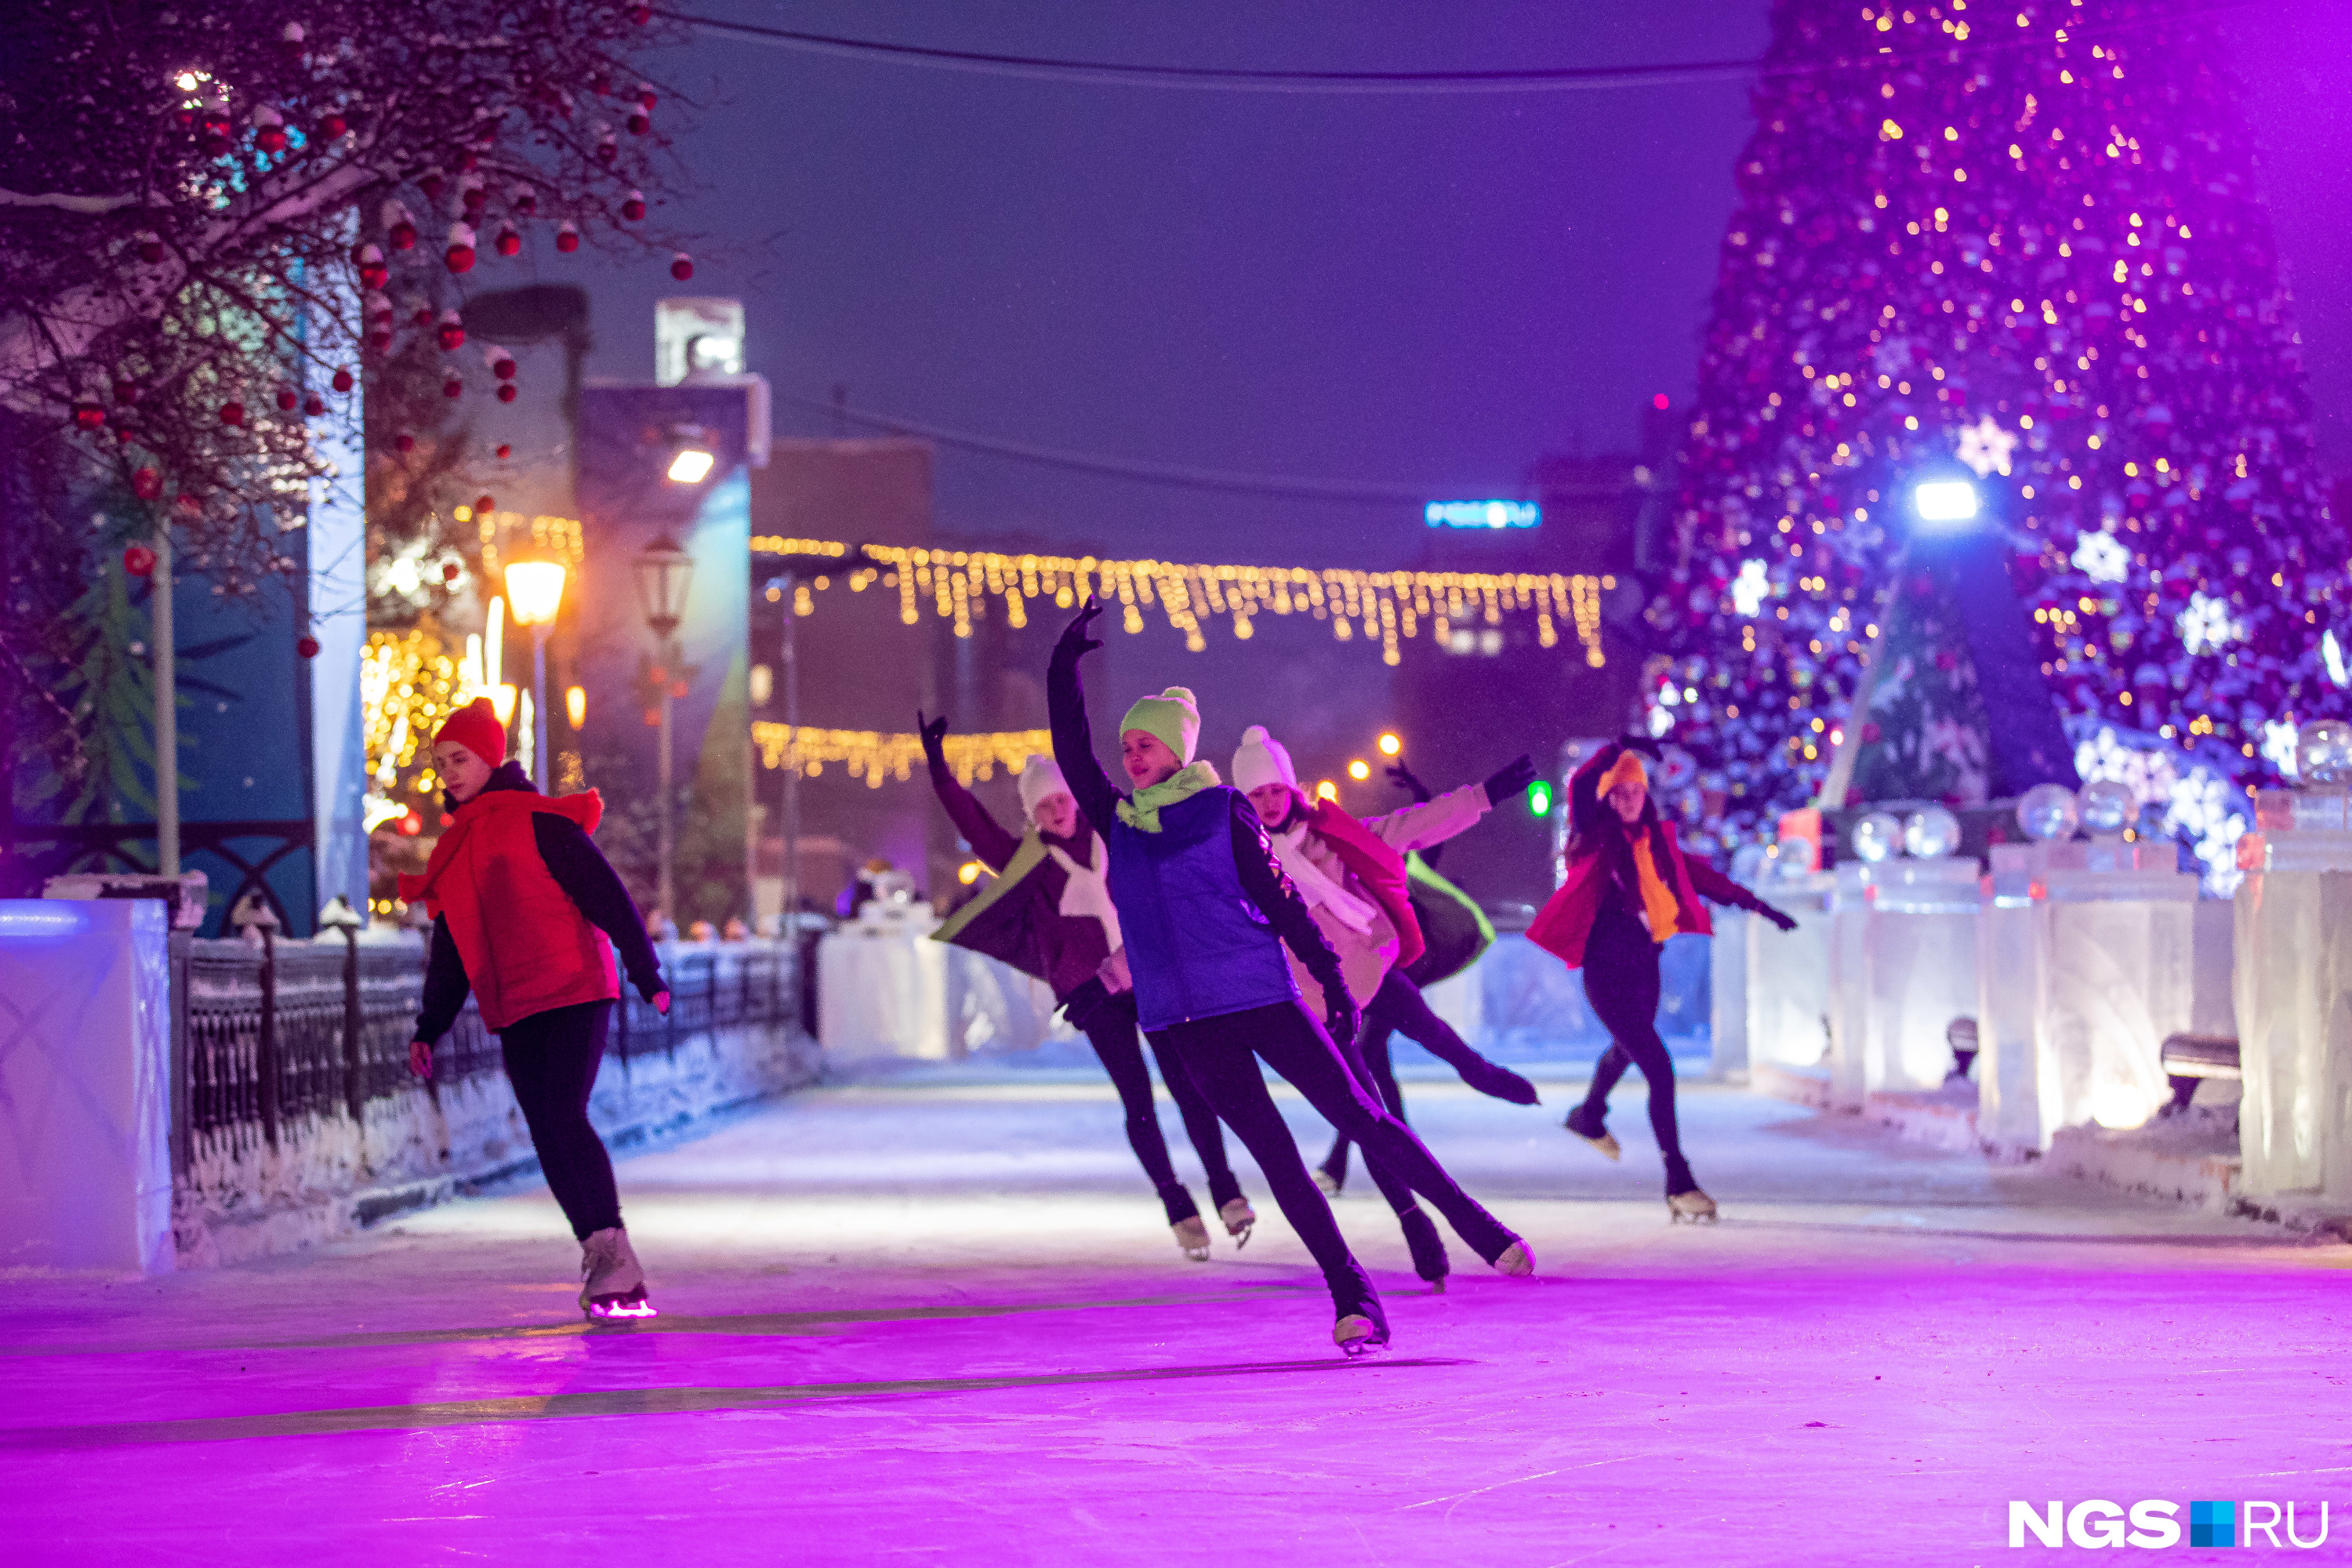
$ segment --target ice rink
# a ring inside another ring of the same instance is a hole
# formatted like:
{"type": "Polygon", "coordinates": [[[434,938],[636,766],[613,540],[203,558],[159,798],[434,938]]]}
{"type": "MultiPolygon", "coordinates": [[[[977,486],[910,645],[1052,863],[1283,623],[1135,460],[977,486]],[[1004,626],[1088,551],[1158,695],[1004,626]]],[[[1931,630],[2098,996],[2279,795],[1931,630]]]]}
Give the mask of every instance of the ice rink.
{"type": "MultiPolygon", "coordinates": [[[[1263,1224],[1247,1247],[1197,1265],[1180,1257],[1123,1142],[1109,1086],[1087,1074],[951,1068],[799,1094],[620,1163],[624,1205],[664,1317],[643,1326],[585,1328],[572,1302],[578,1251],[535,1185],[415,1215],[325,1251],[151,1281],[13,1276],[0,1479],[11,1563],[1976,1563],[2009,1560],[2009,1502],[2163,1500],[2212,1499],[2294,1500],[2304,1538],[2352,1494],[2346,1247],[1902,1143],[1878,1130],[1727,1088],[1685,1085],[1685,1145],[1725,1215],[1715,1227],[1668,1227],[1636,1076],[1612,1111],[1627,1157],[1612,1166],[1556,1126],[1575,1086],[1545,1081],[1545,1107],[1517,1109],[1433,1081],[1409,1085],[1415,1123],[1442,1159],[1537,1249],[1535,1280],[1494,1277],[1457,1241],[1452,1289],[1428,1294],[1361,1168],[1337,1208],[1384,1291],[1396,1338],[1386,1357],[1349,1364],[1333,1351],[1321,1282],[1235,1147],[1263,1224]]],[[[1293,1098],[1283,1104],[1315,1155],[1326,1129],[1293,1098]]],[[[1171,1106],[1161,1103],[1181,1173],[1198,1178],[1171,1106]]],[[[2320,1561],[2352,1542],[2338,1513],[2320,1561]]]]}

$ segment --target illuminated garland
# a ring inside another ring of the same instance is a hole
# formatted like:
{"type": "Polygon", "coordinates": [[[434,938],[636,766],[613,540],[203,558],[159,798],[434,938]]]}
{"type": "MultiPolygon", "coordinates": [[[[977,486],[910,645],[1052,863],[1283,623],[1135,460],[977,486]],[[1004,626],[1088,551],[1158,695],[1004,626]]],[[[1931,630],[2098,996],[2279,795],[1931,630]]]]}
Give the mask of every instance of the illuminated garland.
{"type": "MultiPolygon", "coordinates": [[[[851,778],[864,778],[869,788],[879,788],[887,776],[905,783],[924,756],[920,737],[916,733],[797,728],[772,721],[755,721],[751,727],[752,742],[760,749],[762,764],[771,769],[796,766],[803,777],[821,777],[826,763],[845,763],[851,778]]],[[[961,784],[991,779],[999,766],[1016,773],[1031,754],[1051,754],[1051,732],[1042,730],[948,735],[942,743],[949,766],[961,784]]]]}
{"type": "MultiPolygon", "coordinates": [[[[843,558],[848,589],[860,594],[877,582],[898,592],[901,623],[917,625],[925,602],[963,638],[986,614],[991,596],[1001,599],[1008,626],[1026,626],[1028,600],[1043,597],[1066,611],[1093,593],[1121,606],[1124,630],[1141,633],[1145,608],[1156,605],[1192,652],[1204,649],[1203,617],[1227,617],[1235,638],[1249,639],[1258,616],[1302,615],[1330,622],[1337,639],[1378,641],[1386,664],[1400,663],[1399,640],[1417,637],[1425,622],[1441,645],[1475,626],[1498,627],[1506,616],[1532,615],[1539,646],[1555,647],[1563,625],[1571,629],[1591,668],[1603,666],[1599,596],[1616,584],[1613,576],[1263,567],[923,549],[868,544],[857,554],[841,542],[753,536],[752,552],[843,558]]],[[[795,615],[814,614],[816,594],[834,585],[828,575],[793,584],[795,615]]]]}
{"type": "Polygon", "coordinates": [[[577,571],[585,557],[583,524],[577,520],[545,515],[530,517],[512,511],[478,511],[463,505],[452,508],[452,516],[460,523],[471,521],[478,523],[484,574],[495,582],[501,568],[499,545],[501,538],[513,539],[526,532],[535,549],[577,571]]]}

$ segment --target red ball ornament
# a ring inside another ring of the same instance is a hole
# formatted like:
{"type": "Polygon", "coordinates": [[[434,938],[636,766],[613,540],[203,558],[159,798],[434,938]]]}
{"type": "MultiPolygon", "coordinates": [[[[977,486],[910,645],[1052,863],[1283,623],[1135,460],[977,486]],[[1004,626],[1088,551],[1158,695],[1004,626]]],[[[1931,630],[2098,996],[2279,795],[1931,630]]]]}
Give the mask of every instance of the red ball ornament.
{"type": "Polygon", "coordinates": [[[461,222],[451,225],[444,258],[452,274],[462,274],[470,270],[475,263],[475,234],[470,226],[461,222]]]}
{"type": "Polygon", "coordinates": [[[437,329],[438,342],[444,351],[453,351],[466,343],[467,336],[461,319],[454,310],[443,311],[437,329]]]}
{"type": "Polygon", "coordinates": [[[420,300],[413,313],[411,318],[413,325],[422,328],[432,325],[436,318],[433,310],[429,303],[420,300]]]}
{"type": "Polygon", "coordinates": [[[324,397],[316,393],[311,393],[304,399],[303,409],[306,416],[315,417],[322,416],[327,412],[327,405],[324,397]]]}
{"type": "Polygon", "coordinates": [[[280,387],[275,395],[275,400],[278,406],[281,411],[291,412],[298,406],[299,400],[298,395],[290,388],[280,387]]]}
{"type": "Polygon", "coordinates": [[[567,221],[560,227],[555,239],[555,246],[559,252],[568,255],[576,252],[580,247],[581,237],[579,231],[574,225],[567,221]]]}
{"type": "Polygon", "coordinates": [[[492,361],[491,367],[494,374],[500,380],[511,381],[518,374],[517,363],[512,358],[502,355],[492,361]]]}
{"type": "Polygon", "coordinates": [[[511,457],[511,447],[509,444],[501,443],[495,448],[495,456],[502,461],[511,457]]]}
{"type": "Polygon", "coordinates": [[[159,499],[163,489],[162,476],[153,467],[142,467],[133,473],[132,479],[133,492],[139,499],[151,501],[159,499]]]}
{"type": "Polygon", "coordinates": [[[502,383],[497,387],[496,394],[497,399],[503,404],[509,404],[517,400],[519,394],[515,385],[510,383],[502,383]]]}
{"type": "Polygon", "coordinates": [[[658,98],[655,89],[648,83],[640,83],[637,91],[637,102],[646,112],[650,113],[657,105],[658,98]]]}
{"type": "Polygon", "coordinates": [[[126,547],[122,555],[122,562],[125,571],[132,575],[143,578],[152,575],[159,559],[153,550],[144,544],[134,543],[126,547]]]}
{"type": "Polygon", "coordinates": [[[650,114],[642,109],[631,110],[626,121],[626,125],[629,132],[635,135],[644,135],[649,132],[651,126],[650,114]]]}
{"type": "Polygon", "coordinates": [[[620,207],[621,215],[625,220],[634,222],[642,220],[646,215],[646,204],[642,192],[633,189],[623,201],[620,207]]]}
{"type": "Polygon", "coordinates": [[[84,429],[92,430],[100,428],[105,422],[105,413],[100,405],[91,399],[77,399],[71,406],[72,415],[77,425],[84,429]]]}
{"type": "Polygon", "coordinates": [[[609,166],[616,162],[618,155],[617,142],[608,131],[598,144],[594,154],[599,162],[609,166]]]}
{"type": "Polygon", "coordinates": [[[453,400],[460,398],[463,393],[463,382],[457,377],[452,376],[445,381],[443,391],[445,397],[453,400]]]}
{"type": "Polygon", "coordinates": [[[477,496],[474,504],[474,510],[478,513],[486,513],[495,510],[495,498],[487,492],[477,496]]]}
{"type": "Polygon", "coordinates": [[[673,279],[681,282],[690,280],[694,274],[694,265],[690,258],[685,253],[677,253],[674,258],[669,269],[673,279]]]}
{"type": "Polygon", "coordinates": [[[319,125],[319,133],[321,139],[330,142],[341,139],[348,131],[348,121],[342,114],[331,111],[321,117],[319,125]]]}
{"type": "Polygon", "coordinates": [[[406,432],[401,432],[394,437],[394,445],[397,450],[404,454],[414,450],[415,443],[413,434],[406,432]]]}
{"type": "Polygon", "coordinates": [[[653,11],[651,6],[644,5],[638,5],[631,6],[628,15],[635,25],[642,26],[648,24],[652,18],[653,11]]]}
{"type": "Polygon", "coordinates": [[[536,192],[533,186],[526,183],[520,183],[514,186],[509,198],[510,208],[517,216],[527,217],[533,216],[536,210],[536,192]]]}
{"type": "Polygon", "coordinates": [[[152,234],[142,234],[137,242],[138,254],[142,262],[148,265],[159,264],[165,259],[165,249],[159,237],[152,234]]]}
{"type": "Polygon", "coordinates": [[[299,657],[306,660],[315,658],[320,650],[320,645],[315,637],[306,634],[299,638],[295,646],[299,657]]]}
{"type": "Polygon", "coordinates": [[[441,574],[445,584],[455,584],[460,577],[462,571],[460,564],[454,561],[444,563],[441,574]]]}
{"type": "Polygon", "coordinates": [[[388,328],[380,327],[370,331],[366,340],[369,347],[378,351],[383,351],[390,346],[393,334],[388,328]]]}
{"type": "Polygon", "coordinates": [[[496,237],[494,246],[499,257],[510,258],[518,255],[521,247],[521,236],[510,226],[503,226],[496,237]]]}
{"type": "Polygon", "coordinates": [[[231,426],[243,426],[247,411],[241,402],[232,400],[222,405],[218,412],[219,422],[231,426]]]}
{"type": "Polygon", "coordinates": [[[389,268],[379,247],[373,243],[364,243],[355,249],[353,259],[362,288],[372,290],[381,290],[389,281],[389,268]]]}
{"type": "Polygon", "coordinates": [[[284,152],[290,143],[280,115],[275,109],[261,105],[253,111],[256,145],[260,152],[273,155],[284,152]]]}
{"type": "Polygon", "coordinates": [[[418,177],[417,187],[428,201],[437,203],[446,186],[446,175],[437,168],[430,168],[418,177]]]}
{"type": "Polygon", "coordinates": [[[355,384],[353,374],[346,368],[338,368],[331,376],[331,383],[332,389],[338,393],[349,393],[355,384]]]}
{"type": "Polygon", "coordinates": [[[141,390],[137,381],[125,378],[116,381],[112,388],[113,396],[118,403],[127,405],[136,403],[141,390]]]}

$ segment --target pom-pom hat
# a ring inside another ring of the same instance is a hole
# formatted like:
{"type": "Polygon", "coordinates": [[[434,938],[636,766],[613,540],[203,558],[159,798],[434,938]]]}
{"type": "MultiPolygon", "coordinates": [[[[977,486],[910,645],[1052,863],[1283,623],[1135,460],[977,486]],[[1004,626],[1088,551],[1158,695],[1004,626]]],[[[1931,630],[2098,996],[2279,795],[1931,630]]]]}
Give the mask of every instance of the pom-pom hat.
{"type": "Polygon", "coordinates": [[[1138,729],[1160,739],[1185,766],[1192,762],[1200,728],[1200,717],[1193,693],[1188,689],[1172,685],[1159,696],[1141,699],[1129,709],[1119,724],[1120,734],[1138,729]]]}
{"type": "Polygon", "coordinates": [[[1234,756],[1231,772],[1233,786],[1245,794],[1268,784],[1283,784],[1297,791],[1298,784],[1297,771],[1286,746],[1273,738],[1263,725],[1251,725],[1244,731],[1242,742],[1234,756]]]}
{"type": "Polygon", "coordinates": [[[507,751],[507,735],[489,698],[479,698],[449,715],[434,735],[435,746],[446,741],[460,744],[494,768],[505,761],[507,751]]]}
{"type": "Polygon", "coordinates": [[[1056,794],[1071,794],[1062,769],[1051,756],[1032,753],[1027,759],[1016,786],[1024,813],[1034,817],[1037,805],[1044,799],[1056,794]]]}

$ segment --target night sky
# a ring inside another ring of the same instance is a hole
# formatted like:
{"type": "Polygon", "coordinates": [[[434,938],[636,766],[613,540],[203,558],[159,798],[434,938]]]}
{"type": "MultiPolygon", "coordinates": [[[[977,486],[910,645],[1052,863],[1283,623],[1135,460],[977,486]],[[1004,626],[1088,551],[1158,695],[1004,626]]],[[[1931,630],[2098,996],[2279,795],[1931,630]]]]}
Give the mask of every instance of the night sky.
{"type": "MultiPolygon", "coordinates": [[[[1402,482],[1455,496],[1517,492],[1539,453],[1628,449],[1639,401],[1687,392],[1747,116],[1743,81],[1570,92],[1409,97],[1265,95],[1056,82],[877,63],[707,37],[656,62],[667,82],[702,104],[680,147],[697,186],[672,216],[700,238],[693,291],[740,295],[750,310],[750,363],[777,387],[780,434],[830,434],[831,416],[793,405],[845,384],[851,405],[1031,445],[1222,469],[1402,482]]],[[[1160,64],[1423,69],[1583,66],[1752,58],[1767,42],[1765,5],[1493,4],[1386,15],[1360,6],[1202,4],[1162,10],[1072,4],[835,5],[709,0],[703,15],[945,47],[1160,64]]],[[[2352,5],[2281,0],[2224,13],[2304,328],[2328,466],[2352,470],[2352,5]]],[[[1415,509],[1252,498],[1110,479],[943,449],[937,472],[940,526],[1182,558],[1316,564],[1402,565],[1420,542],[1415,509]]],[[[652,261],[591,274],[599,345],[592,374],[649,375],[653,300],[681,289],[652,261]]]]}

